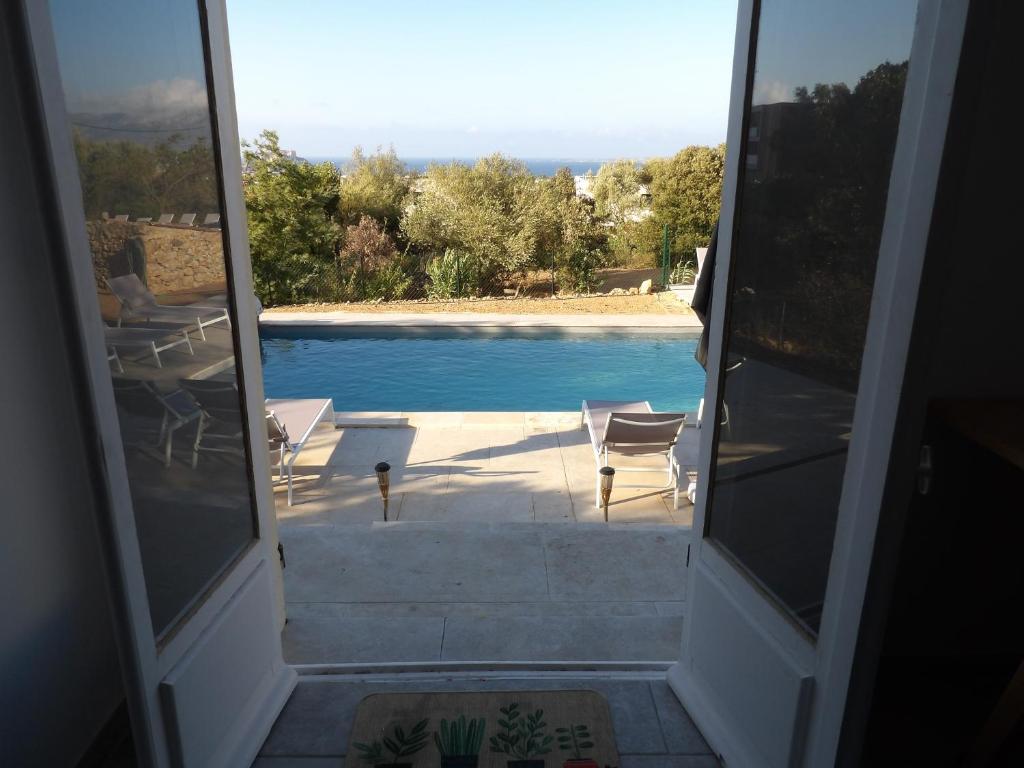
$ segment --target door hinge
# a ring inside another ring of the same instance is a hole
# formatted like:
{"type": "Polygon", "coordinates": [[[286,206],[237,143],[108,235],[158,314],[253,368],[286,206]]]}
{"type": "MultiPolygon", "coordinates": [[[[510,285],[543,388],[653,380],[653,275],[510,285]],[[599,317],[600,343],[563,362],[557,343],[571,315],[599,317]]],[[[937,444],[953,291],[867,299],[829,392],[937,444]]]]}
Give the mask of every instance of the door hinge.
{"type": "Polygon", "coordinates": [[[931,488],[934,471],[931,445],[923,444],[921,448],[917,473],[917,490],[919,494],[923,496],[928,494],[931,488]]]}
{"type": "Polygon", "coordinates": [[[279,542],[277,546],[281,567],[283,570],[286,566],[285,553],[283,543],[279,542]]]}

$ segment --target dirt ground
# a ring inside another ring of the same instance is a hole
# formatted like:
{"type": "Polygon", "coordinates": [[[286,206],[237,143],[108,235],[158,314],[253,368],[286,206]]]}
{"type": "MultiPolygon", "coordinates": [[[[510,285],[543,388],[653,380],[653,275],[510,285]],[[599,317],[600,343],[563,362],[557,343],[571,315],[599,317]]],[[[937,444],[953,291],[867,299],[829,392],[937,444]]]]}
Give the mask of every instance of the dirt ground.
{"type": "Polygon", "coordinates": [[[354,303],[330,304],[305,304],[267,308],[266,313],[284,312],[331,312],[338,311],[387,313],[391,312],[416,313],[462,312],[512,314],[690,314],[692,310],[668,292],[649,295],[598,295],[574,298],[515,298],[425,302],[354,303]]]}
{"type": "Polygon", "coordinates": [[[312,312],[323,311],[428,313],[455,312],[515,314],[691,314],[691,309],[668,291],[647,295],[610,295],[608,291],[638,289],[643,280],[659,278],[661,270],[608,269],[598,272],[602,282],[599,293],[589,296],[567,297],[552,297],[543,295],[537,287],[539,282],[529,286],[528,294],[515,297],[442,301],[423,301],[328,303],[314,303],[267,308],[265,312],[312,312]]]}

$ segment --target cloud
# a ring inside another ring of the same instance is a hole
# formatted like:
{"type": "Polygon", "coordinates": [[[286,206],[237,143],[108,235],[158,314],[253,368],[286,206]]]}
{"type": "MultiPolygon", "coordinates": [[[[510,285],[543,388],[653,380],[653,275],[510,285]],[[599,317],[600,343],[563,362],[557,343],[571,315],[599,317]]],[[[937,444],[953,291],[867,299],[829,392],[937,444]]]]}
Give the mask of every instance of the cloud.
{"type": "Polygon", "coordinates": [[[100,92],[86,92],[69,95],[69,104],[71,112],[96,114],[111,113],[121,113],[135,118],[141,122],[155,122],[168,117],[207,109],[208,99],[205,85],[196,79],[176,78],[169,80],[159,80],[126,89],[100,92]]]}

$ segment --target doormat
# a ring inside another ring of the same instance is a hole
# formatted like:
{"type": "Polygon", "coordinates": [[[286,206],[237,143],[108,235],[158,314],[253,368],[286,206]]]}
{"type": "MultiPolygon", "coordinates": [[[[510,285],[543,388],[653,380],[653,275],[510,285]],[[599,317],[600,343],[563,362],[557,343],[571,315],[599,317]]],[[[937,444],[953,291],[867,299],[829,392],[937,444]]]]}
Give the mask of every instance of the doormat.
{"type": "Polygon", "coordinates": [[[583,690],[543,691],[371,694],[362,700],[357,711],[346,758],[346,766],[402,768],[617,768],[619,761],[607,700],[599,692],[583,690]]]}

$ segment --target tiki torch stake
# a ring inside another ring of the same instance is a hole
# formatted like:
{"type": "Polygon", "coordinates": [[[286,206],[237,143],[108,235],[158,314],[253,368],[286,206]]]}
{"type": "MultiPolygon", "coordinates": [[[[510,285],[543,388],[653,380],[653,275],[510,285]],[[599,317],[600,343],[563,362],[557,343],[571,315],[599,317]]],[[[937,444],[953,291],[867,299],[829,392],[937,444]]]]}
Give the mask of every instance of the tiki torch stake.
{"type": "Polygon", "coordinates": [[[605,522],[608,523],[608,507],[613,485],[613,481],[616,469],[606,466],[599,470],[601,476],[600,483],[600,490],[601,498],[604,509],[604,514],[605,522]]]}
{"type": "Polygon", "coordinates": [[[375,467],[378,484],[383,503],[384,521],[388,521],[389,478],[390,465],[386,462],[380,462],[375,467]]]}

